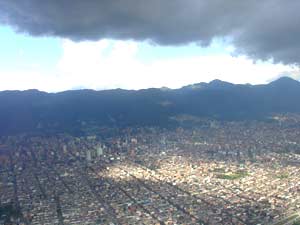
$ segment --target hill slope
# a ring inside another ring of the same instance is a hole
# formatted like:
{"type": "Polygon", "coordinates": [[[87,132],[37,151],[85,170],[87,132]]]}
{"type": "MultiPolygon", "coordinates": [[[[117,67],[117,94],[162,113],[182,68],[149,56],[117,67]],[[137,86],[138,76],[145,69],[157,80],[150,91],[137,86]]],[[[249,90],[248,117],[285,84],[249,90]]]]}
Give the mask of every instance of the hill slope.
{"type": "Polygon", "coordinates": [[[0,134],[6,134],[39,130],[70,131],[78,129],[85,124],[93,124],[109,126],[139,126],[144,125],[163,126],[176,125],[176,121],[169,119],[181,115],[186,115],[209,118],[229,120],[252,119],[261,119],[273,113],[300,113],[300,105],[298,101],[300,94],[300,82],[285,77],[265,85],[237,85],[217,80],[207,83],[202,83],[186,86],[180,89],[150,89],[135,91],[118,89],[101,91],[87,90],[67,91],[54,94],[42,92],[36,90],[20,91],[6,91],[0,92],[0,134]]]}

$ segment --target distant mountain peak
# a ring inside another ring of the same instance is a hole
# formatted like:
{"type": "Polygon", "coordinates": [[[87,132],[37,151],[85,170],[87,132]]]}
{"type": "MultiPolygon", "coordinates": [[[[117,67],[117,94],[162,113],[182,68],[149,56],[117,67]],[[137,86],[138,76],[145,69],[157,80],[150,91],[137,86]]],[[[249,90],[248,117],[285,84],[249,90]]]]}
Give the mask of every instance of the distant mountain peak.
{"type": "Polygon", "coordinates": [[[269,84],[269,85],[274,86],[300,86],[300,82],[290,77],[285,76],[283,77],[278,78],[280,79],[275,80],[270,83],[269,84]]]}
{"type": "Polygon", "coordinates": [[[219,89],[230,88],[235,86],[235,84],[217,79],[216,79],[214,80],[213,80],[208,83],[202,82],[189,85],[182,87],[184,89],[190,89],[194,90],[205,89],[219,89]]]}
{"type": "Polygon", "coordinates": [[[221,88],[228,87],[232,87],[235,85],[229,82],[224,81],[217,79],[215,79],[208,83],[208,86],[214,88],[221,88]]]}
{"type": "Polygon", "coordinates": [[[162,91],[168,91],[172,89],[169,88],[164,86],[159,89],[162,91]]]}

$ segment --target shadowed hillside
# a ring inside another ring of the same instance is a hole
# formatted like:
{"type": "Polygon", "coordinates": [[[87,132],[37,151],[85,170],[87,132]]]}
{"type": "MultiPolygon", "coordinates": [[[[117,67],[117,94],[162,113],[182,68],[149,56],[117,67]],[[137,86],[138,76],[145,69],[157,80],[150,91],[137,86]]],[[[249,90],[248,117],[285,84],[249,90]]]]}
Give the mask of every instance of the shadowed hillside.
{"type": "Polygon", "coordinates": [[[32,131],[67,131],[80,132],[82,127],[94,125],[101,126],[114,126],[118,127],[150,125],[155,126],[172,126],[178,124],[177,116],[187,115],[198,118],[209,118],[223,120],[264,119],[272,113],[296,113],[300,112],[298,101],[300,94],[300,83],[290,78],[283,77],[266,85],[236,85],[218,80],[207,83],[202,83],[186,86],[180,89],[149,89],[136,91],[119,89],[102,91],[86,90],[67,91],[58,93],[47,93],[36,90],[18,91],[6,91],[0,92],[0,134],[7,134],[32,131]]]}

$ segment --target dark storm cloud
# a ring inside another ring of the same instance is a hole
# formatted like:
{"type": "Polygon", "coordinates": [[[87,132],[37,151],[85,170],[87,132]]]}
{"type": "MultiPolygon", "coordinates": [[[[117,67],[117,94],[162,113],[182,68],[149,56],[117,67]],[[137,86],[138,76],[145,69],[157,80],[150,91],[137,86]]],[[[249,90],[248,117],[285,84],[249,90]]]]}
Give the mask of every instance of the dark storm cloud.
{"type": "Polygon", "coordinates": [[[281,61],[285,63],[300,63],[300,57],[300,25],[300,1],[296,0],[285,1],[281,0],[41,0],[0,0],[0,21],[13,27],[21,32],[26,32],[32,35],[44,35],[64,37],[76,40],[97,40],[103,38],[146,40],[163,45],[175,45],[196,42],[206,46],[214,37],[230,37],[240,52],[248,54],[257,59],[266,59],[273,58],[277,61],[281,61]]]}

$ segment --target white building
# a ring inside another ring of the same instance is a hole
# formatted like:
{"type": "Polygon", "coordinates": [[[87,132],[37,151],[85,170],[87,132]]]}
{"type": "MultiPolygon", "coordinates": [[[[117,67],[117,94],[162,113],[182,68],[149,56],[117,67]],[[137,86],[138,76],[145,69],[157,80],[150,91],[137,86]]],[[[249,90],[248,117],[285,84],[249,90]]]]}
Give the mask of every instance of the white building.
{"type": "Polygon", "coordinates": [[[98,146],[96,150],[97,154],[97,157],[99,157],[103,155],[103,149],[101,145],[99,146],[98,146]]]}
{"type": "Polygon", "coordinates": [[[86,155],[86,160],[90,162],[92,159],[91,151],[89,150],[87,150],[86,155]]]}

